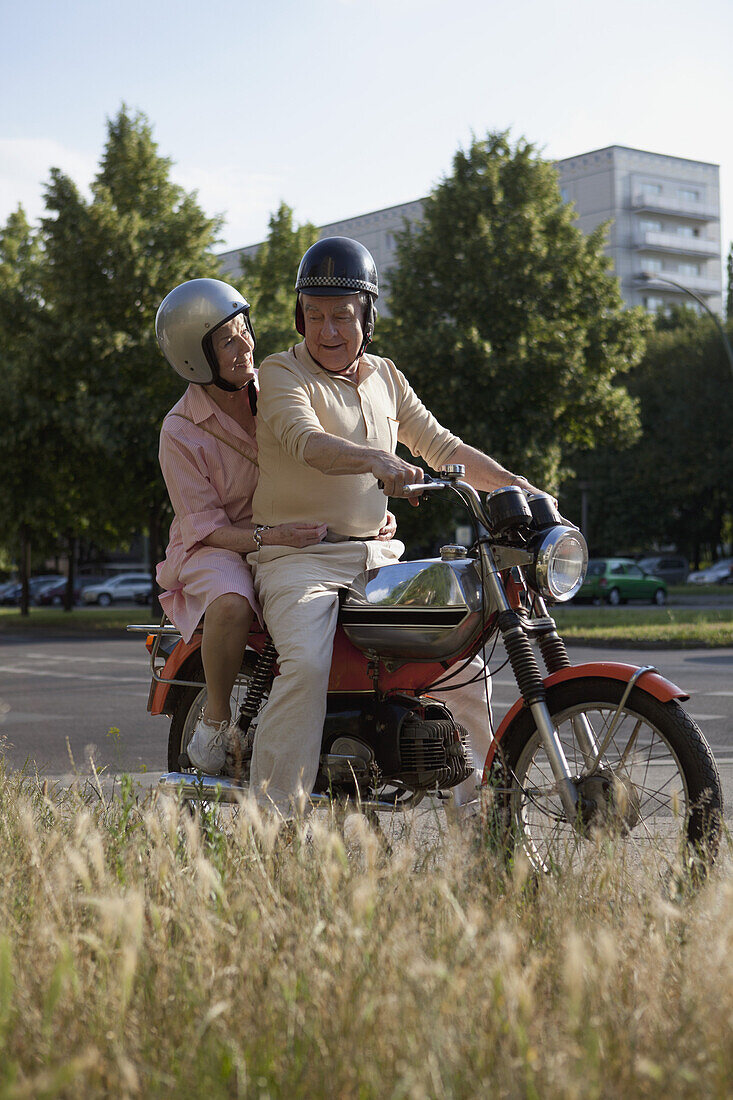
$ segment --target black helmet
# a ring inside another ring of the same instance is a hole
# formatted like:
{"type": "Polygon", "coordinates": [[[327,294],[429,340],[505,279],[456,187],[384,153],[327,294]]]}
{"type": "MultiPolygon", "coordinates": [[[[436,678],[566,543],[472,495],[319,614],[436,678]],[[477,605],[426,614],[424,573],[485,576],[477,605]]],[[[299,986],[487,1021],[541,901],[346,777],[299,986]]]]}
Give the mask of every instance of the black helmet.
{"type": "MultiPolygon", "coordinates": [[[[376,312],[374,303],[378,295],[378,277],[375,262],[369,250],[358,241],[345,237],[328,237],[318,241],[307,250],[300,262],[295,287],[296,293],[305,292],[314,296],[336,297],[365,292],[370,298],[364,325],[364,340],[359,354],[361,354],[373,335],[376,312]]],[[[295,315],[296,330],[303,336],[305,332],[304,316],[298,296],[296,300],[295,315]]]]}

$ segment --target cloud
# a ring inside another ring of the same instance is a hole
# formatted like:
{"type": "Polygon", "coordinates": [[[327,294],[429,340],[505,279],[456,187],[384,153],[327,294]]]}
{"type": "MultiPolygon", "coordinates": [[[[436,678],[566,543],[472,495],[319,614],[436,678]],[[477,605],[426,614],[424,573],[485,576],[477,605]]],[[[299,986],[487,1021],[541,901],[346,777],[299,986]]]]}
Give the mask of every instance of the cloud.
{"type": "Polygon", "coordinates": [[[51,167],[57,167],[70,176],[81,190],[87,189],[96,171],[97,165],[95,157],[80,150],[67,147],[54,140],[43,139],[0,139],[0,222],[4,222],[12,211],[22,204],[30,221],[36,221],[44,212],[43,191],[49,179],[51,167]]]}

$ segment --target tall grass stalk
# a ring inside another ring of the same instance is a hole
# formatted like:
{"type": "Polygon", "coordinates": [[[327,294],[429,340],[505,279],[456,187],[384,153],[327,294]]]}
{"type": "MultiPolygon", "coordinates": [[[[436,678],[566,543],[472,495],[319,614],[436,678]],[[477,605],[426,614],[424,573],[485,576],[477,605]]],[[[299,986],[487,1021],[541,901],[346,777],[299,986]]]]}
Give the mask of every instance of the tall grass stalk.
{"type": "Polygon", "coordinates": [[[581,873],[532,880],[521,861],[508,873],[477,829],[467,836],[434,820],[407,826],[389,850],[362,817],[349,817],[343,830],[317,816],[288,844],[251,806],[194,816],[168,799],[138,796],[129,783],[109,799],[98,787],[53,790],[0,771],[0,1097],[356,1097],[724,1097],[733,1093],[733,883],[729,851],[700,893],[669,901],[658,882],[640,879],[632,885],[609,849],[581,873]]]}

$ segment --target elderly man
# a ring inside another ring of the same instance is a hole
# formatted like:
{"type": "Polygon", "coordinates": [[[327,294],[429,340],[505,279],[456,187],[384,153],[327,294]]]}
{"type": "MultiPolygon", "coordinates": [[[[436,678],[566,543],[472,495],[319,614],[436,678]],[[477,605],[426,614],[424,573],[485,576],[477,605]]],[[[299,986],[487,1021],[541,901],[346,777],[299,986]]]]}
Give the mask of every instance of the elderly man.
{"type": "MultiPolygon", "coordinates": [[[[425,407],[392,361],[365,353],[374,331],[377,272],[371,253],[354,239],[336,237],[319,240],[302,257],[296,283],[296,328],[305,339],[285,352],[268,357],[261,365],[258,422],[260,477],[253,503],[256,543],[266,527],[293,522],[327,523],[325,541],[302,548],[263,545],[248,557],[268,627],[278,652],[280,672],[259,723],[251,770],[251,784],[259,799],[289,817],[299,791],[310,792],[317,772],[339,594],[362,570],[395,561],[404,548],[401,543],[376,540],[385,521],[387,496],[406,496],[405,486],[423,481],[422,469],[395,456],[398,440],[436,469],[448,462],[465,464],[467,481],[483,491],[513,483],[528,491],[538,490],[441,426],[425,407]]],[[[456,718],[469,729],[474,764],[480,771],[489,743],[488,686],[482,676],[474,687],[456,692],[449,703],[456,718]]],[[[458,788],[456,802],[467,802],[476,790],[475,776],[458,788]]]]}

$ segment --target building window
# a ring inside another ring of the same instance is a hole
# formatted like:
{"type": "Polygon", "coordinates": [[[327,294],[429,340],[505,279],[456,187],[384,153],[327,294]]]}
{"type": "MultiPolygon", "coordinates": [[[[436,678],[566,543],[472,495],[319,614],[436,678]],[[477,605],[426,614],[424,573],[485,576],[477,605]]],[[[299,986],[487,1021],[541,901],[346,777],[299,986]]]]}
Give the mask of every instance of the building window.
{"type": "Polygon", "coordinates": [[[650,312],[657,312],[664,308],[665,304],[664,300],[661,298],[653,296],[643,296],[643,306],[650,312]]]}
{"type": "Polygon", "coordinates": [[[642,269],[646,272],[662,272],[662,260],[651,258],[644,258],[642,261],[642,269]]]}
{"type": "Polygon", "coordinates": [[[691,226],[683,225],[678,225],[675,230],[676,235],[688,238],[695,238],[699,236],[699,229],[691,226]]]}
{"type": "Polygon", "coordinates": [[[700,275],[700,265],[695,263],[678,263],[677,270],[680,274],[689,275],[700,275]]]}
{"type": "Polygon", "coordinates": [[[651,198],[660,195],[662,191],[662,187],[660,184],[647,182],[642,184],[641,188],[642,194],[645,198],[651,198]]]}
{"type": "Polygon", "coordinates": [[[563,202],[566,203],[570,201],[570,196],[568,187],[562,186],[560,190],[561,197],[563,202]]]}
{"type": "Polygon", "coordinates": [[[642,219],[640,223],[641,229],[645,232],[662,232],[662,225],[661,221],[648,219],[642,219]]]}
{"type": "Polygon", "coordinates": [[[677,191],[678,198],[684,201],[688,201],[695,202],[699,201],[700,193],[698,190],[686,188],[679,188],[677,191]]]}

